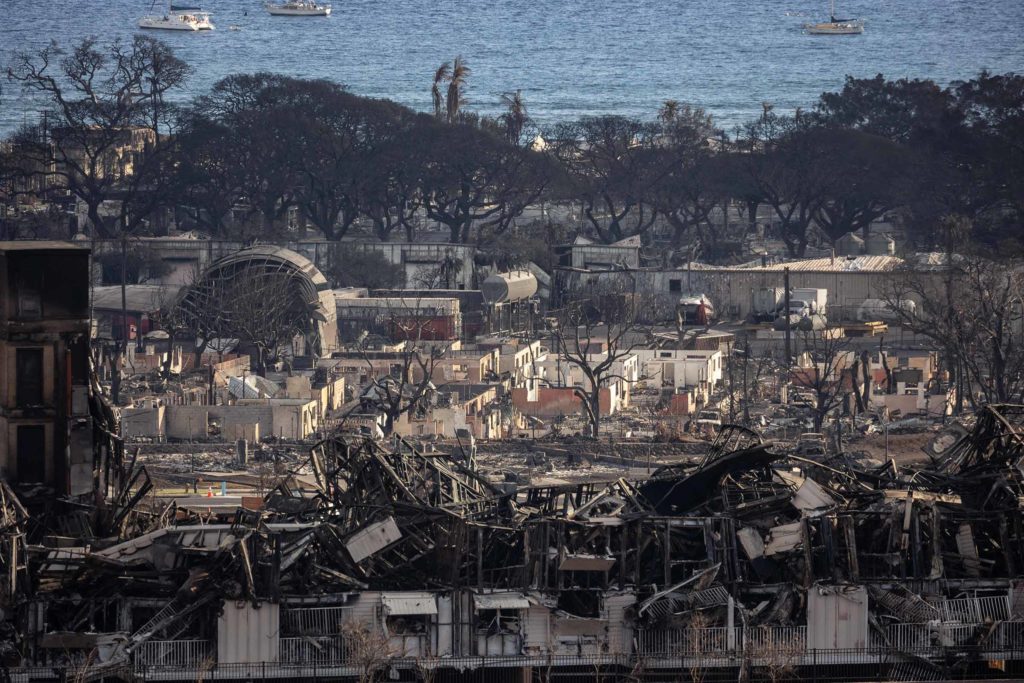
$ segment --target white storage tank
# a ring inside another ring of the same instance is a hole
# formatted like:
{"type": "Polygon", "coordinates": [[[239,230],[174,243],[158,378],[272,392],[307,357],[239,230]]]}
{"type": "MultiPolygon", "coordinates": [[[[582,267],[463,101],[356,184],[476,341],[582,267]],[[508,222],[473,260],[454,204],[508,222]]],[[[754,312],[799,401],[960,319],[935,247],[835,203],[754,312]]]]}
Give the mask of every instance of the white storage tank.
{"type": "Polygon", "coordinates": [[[867,255],[895,255],[895,240],[887,234],[881,233],[871,233],[868,237],[865,243],[867,255]]]}
{"type": "Polygon", "coordinates": [[[495,273],[485,278],[481,284],[481,293],[488,304],[496,304],[527,300],[536,294],[538,287],[537,279],[531,272],[523,270],[500,273],[495,273]]]}
{"type": "Polygon", "coordinates": [[[836,254],[844,256],[857,256],[864,253],[865,246],[864,239],[853,233],[848,233],[836,241],[836,254]]]}

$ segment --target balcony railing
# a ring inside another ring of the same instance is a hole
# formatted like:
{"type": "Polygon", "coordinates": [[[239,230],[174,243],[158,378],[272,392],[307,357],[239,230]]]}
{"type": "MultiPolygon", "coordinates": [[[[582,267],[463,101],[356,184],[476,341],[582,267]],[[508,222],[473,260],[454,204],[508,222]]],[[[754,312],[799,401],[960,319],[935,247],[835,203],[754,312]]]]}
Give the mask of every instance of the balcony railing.
{"type": "MultiPolygon", "coordinates": [[[[897,653],[926,657],[942,657],[951,650],[987,653],[998,658],[1015,658],[1024,654],[1024,622],[991,622],[970,624],[933,622],[920,624],[892,624],[879,632],[872,630],[863,648],[808,650],[806,627],[719,628],[639,631],[635,633],[636,652],[607,652],[607,657],[636,657],[654,662],[693,657],[709,659],[749,657],[755,659],[780,656],[800,665],[820,664],[829,659],[860,662],[897,653]]],[[[216,664],[216,645],[210,640],[150,640],[140,645],[134,655],[134,668],[173,677],[175,670],[199,671],[220,670],[225,667],[216,664]]],[[[306,667],[340,668],[353,666],[341,635],[305,635],[280,638],[279,660],[264,666],[290,669],[306,667]]],[[[394,661],[411,660],[430,656],[430,644],[427,635],[391,636],[389,645],[394,661]]],[[[461,658],[476,662],[475,666],[496,666],[499,661],[507,660],[511,665],[520,659],[528,660],[567,656],[555,654],[516,655],[505,653],[461,658]]],[[[437,660],[447,666],[460,658],[442,657],[437,660]]]]}
{"type": "Polygon", "coordinates": [[[285,637],[280,639],[280,663],[285,664],[321,664],[342,663],[348,660],[343,638],[339,636],[305,636],[301,637],[285,637]]]}
{"type": "Polygon", "coordinates": [[[315,608],[290,608],[281,610],[281,625],[283,634],[289,636],[305,635],[332,636],[340,633],[340,625],[344,621],[346,612],[350,610],[350,607],[319,607],[315,608]]]}
{"type": "MultiPolygon", "coordinates": [[[[807,653],[807,627],[784,627],[732,629],[732,639],[728,628],[636,631],[637,652],[646,655],[682,656],[747,653],[752,654],[768,651],[784,651],[790,653],[807,653]]],[[[884,627],[881,632],[871,630],[866,643],[860,648],[843,648],[844,653],[859,650],[876,652],[884,650],[925,654],[946,648],[970,647],[992,652],[1024,650],[1024,622],[1007,622],[894,624],[884,627]]]]}
{"type": "Polygon", "coordinates": [[[152,666],[167,666],[196,668],[208,663],[212,665],[216,660],[216,649],[214,643],[209,640],[149,640],[141,644],[135,651],[135,661],[137,665],[152,666]]]}

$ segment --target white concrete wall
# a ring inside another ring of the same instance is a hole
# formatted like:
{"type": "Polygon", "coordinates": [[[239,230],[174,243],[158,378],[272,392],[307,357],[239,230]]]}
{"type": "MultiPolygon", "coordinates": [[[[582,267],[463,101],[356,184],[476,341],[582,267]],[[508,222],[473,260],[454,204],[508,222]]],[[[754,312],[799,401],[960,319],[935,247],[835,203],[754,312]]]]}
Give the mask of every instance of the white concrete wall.
{"type": "Polygon", "coordinates": [[[165,435],[165,406],[154,401],[139,406],[123,409],[121,415],[121,424],[122,436],[127,439],[140,438],[163,439],[165,435]]]}
{"type": "Polygon", "coordinates": [[[166,436],[169,438],[185,440],[190,439],[206,439],[209,414],[209,407],[204,405],[171,405],[166,407],[166,436]]]}

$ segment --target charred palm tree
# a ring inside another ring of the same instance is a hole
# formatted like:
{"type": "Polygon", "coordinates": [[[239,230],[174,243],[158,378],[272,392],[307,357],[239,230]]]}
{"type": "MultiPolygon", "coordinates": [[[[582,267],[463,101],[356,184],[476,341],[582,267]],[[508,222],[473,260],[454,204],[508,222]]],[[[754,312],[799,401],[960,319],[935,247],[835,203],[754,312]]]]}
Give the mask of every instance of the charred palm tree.
{"type": "Polygon", "coordinates": [[[466,84],[466,80],[471,73],[470,69],[460,55],[455,59],[449,80],[446,99],[447,119],[448,123],[454,123],[458,118],[460,107],[465,103],[463,92],[466,84]]]}
{"type": "Polygon", "coordinates": [[[435,118],[439,120],[443,119],[443,109],[442,111],[443,102],[441,90],[441,84],[450,79],[452,74],[451,69],[451,63],[445,62],[439,66],[435,73],[431,92],[432,96],[435,118]]]}
{"type": "Polygon", "coordinates": [[[501,118],[505,126],[508,141],[513,144],[519,144],[524,129],[529,119],[526,105],[519,89],[514,93],[506,93],[501,96],[502,103],[506,109],[506,113],[501,118]]]}
{"type": "Polygon", "coordinates": [[[674,122],[679,114],[680,104],[678,100],[670,99],[664,101],[658,113],[658,119],[663,123],[668,124],[674,122]]]}

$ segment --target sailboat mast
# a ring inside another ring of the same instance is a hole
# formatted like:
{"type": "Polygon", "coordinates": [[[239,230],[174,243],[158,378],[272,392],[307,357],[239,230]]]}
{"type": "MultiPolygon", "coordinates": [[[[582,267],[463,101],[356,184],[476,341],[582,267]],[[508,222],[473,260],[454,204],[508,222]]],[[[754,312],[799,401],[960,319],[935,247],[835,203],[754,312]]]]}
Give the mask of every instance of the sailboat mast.
{"type": "Polygon", "coordinates": [[[835,21],[835,0],[831,0],[831,6],[830,19],[831,21],[835,21]]]}

